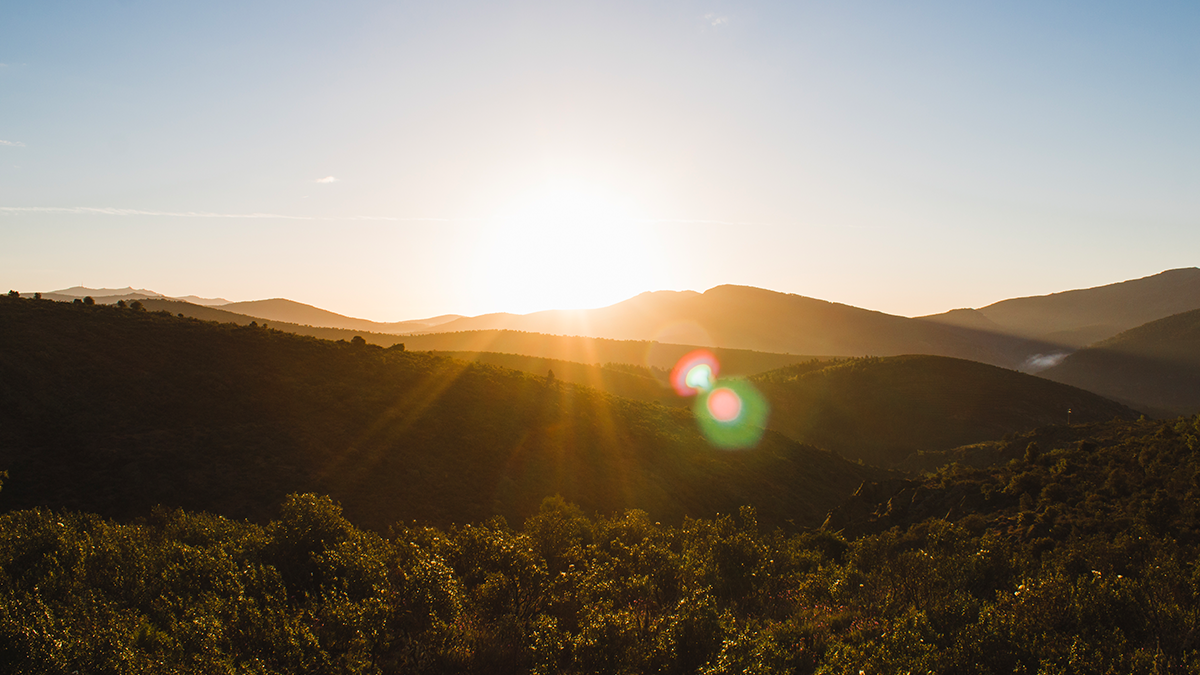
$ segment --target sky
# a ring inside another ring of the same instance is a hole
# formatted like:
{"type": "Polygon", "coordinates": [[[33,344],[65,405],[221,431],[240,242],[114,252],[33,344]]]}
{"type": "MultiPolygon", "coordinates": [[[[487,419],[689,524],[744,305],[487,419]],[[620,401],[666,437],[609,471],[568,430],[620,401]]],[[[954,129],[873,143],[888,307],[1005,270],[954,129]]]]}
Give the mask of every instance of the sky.
{"type": "Polygon", "coordinates": [[[690,0],[355,2],[6,2],[0,18],[0,286],[30,293],[74,286],[150,288],[162,293],[243,300],[284,297],[354,316],[390,322],[438,315],[606,306],[645,291],[745,284],[909,316],[1115,282],[1200,262],[1200,4],[1079,2],[727,2],[690,0]]]}

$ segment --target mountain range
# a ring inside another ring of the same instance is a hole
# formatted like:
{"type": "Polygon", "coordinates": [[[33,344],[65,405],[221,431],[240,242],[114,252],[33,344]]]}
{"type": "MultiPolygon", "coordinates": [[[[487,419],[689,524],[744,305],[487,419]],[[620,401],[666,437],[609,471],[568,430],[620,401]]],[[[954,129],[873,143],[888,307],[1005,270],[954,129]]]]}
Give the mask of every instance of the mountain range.
{"type": "Polygon", "coordinates": [[[1097,360],[1088,349],[1073,358],[1071,353],[1148,323],[1200,308],[1200,268],[1184,268],[1113,284],[1046,295],[1005,300],[977,309],[961,309],[919,318],[902,317],[808,297],[743,286],[719,286],[704,292],[651,291],[608,307],[588,310],[553,310],[524,315],[491,314],[474,317],[446,315],[421,320],[384,323],[356,319],[285,299],[215,304],[217,300],[185,304],[146,290],[74,288],[42,295],[66,300],[89,290],[100,303],[140,296],[149,308],[203,319],[247,324],[267,320],[277,329],[331,339],[351,339],[355,334],[384,347],[403,341],[410,349],[480,353],[503,353],[592,364],[621,363],[665,369],[690,348],[709,347],[755,355],[730,372],[747,375],[816,358],[925,354],[958,358],[1031,373],[1047,372],[1047,377],[1113,397],[1146,413],[1167,415],[1200,410],[1200,379],[1187,360],[1189,349],[1200,349],[1193,335],[1179,334],[1175,348],[1156,351],[1150,361],[1127,341],[1142,341],[1154,331],[1123,339],[1124,348],[1104,354],[1128,353],[1119,368],[1112,356],[1097,360]],[[1128,362],[1134,355],[1153,367],[1137,369],[1128,362]],[[1068,359],[1072,365],[1054,369],[1068,359]]]}
{"type": "Polygon", "coordinates": [[[1008,299],[974,310],[958,310],[922,318],[929,321],[984,330],[990,330],[1058,345],[1068,349],[1080,348],[1157,319],[1200,308],[1200,268],[1182,268],[1167,271],[1148,277],[1086,289],[1072,290],[1048,295],[1008,299]]]}

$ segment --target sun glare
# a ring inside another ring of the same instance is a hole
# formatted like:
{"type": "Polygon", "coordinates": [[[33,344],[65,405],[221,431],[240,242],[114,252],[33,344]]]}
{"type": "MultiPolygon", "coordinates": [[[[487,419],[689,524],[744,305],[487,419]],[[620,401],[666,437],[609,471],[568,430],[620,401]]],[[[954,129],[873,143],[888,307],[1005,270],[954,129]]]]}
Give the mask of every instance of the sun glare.
{"type": "Polygon", "coordinates": [[[588,308],[611,304],[661,285],[663,261],[653,228],[642,220],[635,206],[597,185],[560,181],[548,184],[514,202],[498,216],[485,223],[477,240],[475,286],[493,308],[518,313],[548,309],[588,308]]]}

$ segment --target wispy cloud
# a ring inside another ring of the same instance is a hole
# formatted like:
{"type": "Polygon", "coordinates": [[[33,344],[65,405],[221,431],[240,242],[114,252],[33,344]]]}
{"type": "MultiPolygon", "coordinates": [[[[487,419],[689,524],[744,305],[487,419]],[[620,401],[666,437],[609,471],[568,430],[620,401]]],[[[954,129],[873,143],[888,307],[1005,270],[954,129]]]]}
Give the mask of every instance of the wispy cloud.
{"type": "Polygon", "coordinates": [[[1055,366],[1062,362],[1070,354],[1067,352],[1055,352],[1048,354],[1035,354],[1027,358],[1024,363],[1025,367],[1032,372],[1038,372],[1055,366]]]}
{"type": "Polygon", "coordinates": [[[704,20],[712,26],[720,26],[728,23],[730,19],[728,16],[721,15],[709,12],[703,16],[704,20]]]}
{"type": "Polygon", "coordinates": [[[0,139],[0,146],[25,147],[24,143],[17,141],[12,141],[4,140],[0,139]]]}
{"type": "Polygon", "coordinates": [[[413,217],[371,216],[323,217],[265,213],[238,214],[234,213],[157,211],[103,207],[0,207],[0,214],[41,213],[55,213],[80,215],[133,216],[148,216],[182,218],[241,219],[274,219],[316,221],[380,221],[403,222],[473,222],[477,219],[431,218],[413,217]]]}
{"type": "Polygon", "coordinates": [[[338,182],[337,178],[331,175],[326,177],[314,180],[317,183],[331,183],[338,182]]]}

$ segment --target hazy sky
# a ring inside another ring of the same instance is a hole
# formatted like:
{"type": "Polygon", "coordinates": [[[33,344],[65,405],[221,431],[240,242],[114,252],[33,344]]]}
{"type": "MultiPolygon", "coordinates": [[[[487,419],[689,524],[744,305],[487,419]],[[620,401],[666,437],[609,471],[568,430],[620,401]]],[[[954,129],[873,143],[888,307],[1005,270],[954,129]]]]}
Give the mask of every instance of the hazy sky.
{"type": "Polygon", "coordinates": [[[6,2],[0,22],[0,286],[26,291],[124,285],[234,300],[285,297],[376,320],[607,305],[645,290],[748,284],[910,316],[1122,280],[1200,262],[1200,4],[1078,2],[585,2],[240,2],[6,2]]]}

